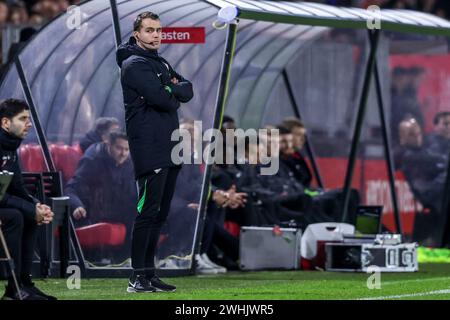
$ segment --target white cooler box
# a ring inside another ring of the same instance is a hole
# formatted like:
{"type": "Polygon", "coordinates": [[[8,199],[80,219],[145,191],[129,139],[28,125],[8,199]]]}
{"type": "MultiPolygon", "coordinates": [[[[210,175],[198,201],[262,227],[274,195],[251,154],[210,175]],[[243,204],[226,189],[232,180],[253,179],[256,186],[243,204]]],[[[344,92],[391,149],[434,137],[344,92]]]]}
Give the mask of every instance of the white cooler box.
{"type": "Polygon", "coordinates": [[[283,269],[299,269],[300,263],[300,253],[301,229],[291,228],[267,227],[242,227],[240,234],[240,268],[243,270],[283,269]]]}

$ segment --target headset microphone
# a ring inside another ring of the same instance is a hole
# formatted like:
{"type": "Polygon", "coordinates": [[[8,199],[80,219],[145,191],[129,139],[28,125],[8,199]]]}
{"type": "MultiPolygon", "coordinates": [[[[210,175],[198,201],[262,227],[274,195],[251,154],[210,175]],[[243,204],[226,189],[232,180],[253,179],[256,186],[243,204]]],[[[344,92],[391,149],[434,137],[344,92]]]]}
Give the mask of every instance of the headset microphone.
{"type": "Polygon", "coordinates": [[[145,44],[149,45],[153,45],[153,42],[148,42],[142,41],[137,35],[137,40],[142,43],[145,44]]]}

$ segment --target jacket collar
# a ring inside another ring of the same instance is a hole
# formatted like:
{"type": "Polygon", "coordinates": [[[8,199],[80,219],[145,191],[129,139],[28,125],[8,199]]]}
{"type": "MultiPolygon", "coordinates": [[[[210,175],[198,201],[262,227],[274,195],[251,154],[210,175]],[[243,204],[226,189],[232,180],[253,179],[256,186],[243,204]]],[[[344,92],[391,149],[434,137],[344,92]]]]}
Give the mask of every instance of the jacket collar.
{"type": "Polygon", "coordinates": [[[131,56],[135,55],[147,58],[161,61],[161,57],[159,55],[157,50],[144,49],[137,45],[136,39],[133,37],[129,37],[131,38],[127,42],[120,45],[116,53],[116,59],[120,68],[123,62],[131,56]]]}
{"type": "Polygon", "coordinates": [[[19,147],[21,143],[23,140],[20,138],[7,132],[7,131],[2,128],[0,128],[0,144],[2,148],[2,149],[10,151],[16,151],[19,147]]]}

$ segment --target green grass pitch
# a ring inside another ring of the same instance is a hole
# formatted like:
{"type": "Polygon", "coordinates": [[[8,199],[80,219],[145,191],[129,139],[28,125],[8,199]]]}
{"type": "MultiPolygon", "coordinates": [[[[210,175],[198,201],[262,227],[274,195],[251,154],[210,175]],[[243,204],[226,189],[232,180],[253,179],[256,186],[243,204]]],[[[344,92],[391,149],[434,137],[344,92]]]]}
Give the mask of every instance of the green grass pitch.
{"type": "Polygon", "coordinates": [[[81,279],[81,288],[69,290],[65,279],[57,279],[35,280],[37,286],[46,292],[64,300],[167,300],[171,299],[182,300],[232,300],[236,299],[269,300],[273,299],[286,300],[335,299],[363,299],[367,298],[390,299],[450,299],[450,264],[438,263],[434,264],[421,264],[418,273],[381,273],[381,289],[368,289],[367,280],[370,274],[360,273],[344,273],[313,271],[271,271],[249,272],[230,272],[223,275],[177,277],[166,280],[178,287],[176,293],[160,293],[134,294],[126,293],[127,279],[81,279]]]}

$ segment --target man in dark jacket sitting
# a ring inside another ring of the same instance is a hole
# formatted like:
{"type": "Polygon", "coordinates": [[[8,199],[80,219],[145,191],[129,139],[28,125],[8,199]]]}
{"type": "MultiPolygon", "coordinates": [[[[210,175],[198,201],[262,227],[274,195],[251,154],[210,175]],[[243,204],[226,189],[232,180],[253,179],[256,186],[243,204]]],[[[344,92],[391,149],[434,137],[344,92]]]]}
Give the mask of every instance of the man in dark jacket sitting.
{"type": "Polygon", "coordinates": [[[173,70],[168,61],[157,54],[161,43],[162,26],[157,14],[150,12],[143,12],[135,19],[133,37],[126,43],[120,46],[117,51],[117,61],[121,71],[121,81],[125,106],[126,128],[130,143],[130,150],[139,189],[138,215],[134,224],[132,244],[132,263],[133,271],[127,290],[129,292],[138,292],[175,291],[175,287],[162,282],[155,274],[154,258],[161,228],[167,218],[175,188],[177,176],[181,166],[175,164],[172,158],[172,150],[179,141],[171,141],[172,133],[179,128],[178,110],[181,102],[186,103],[193,98],[192,84],[173,70]]]}
{"type": "MultiPolygon", "coordinates": [[[[40,204],[38,200],[30,196],[24,186],[17,150],[27,135],[32,126],[29,108],[25,101],[9,99],[0,103],[0,121],[1,125],[0,132],[0,171],[8,171],[14,173],[13,178],[0,202],[0,212],[1,228],[4,233],[7,245],[15,266],[15,272],[18,277],[20,288],[18,293],[14,286],[12,275],[8,275],[8,284],[3,299],[14,300],[21,298],[25,300],[55,300],[56,298],[45,294],[37,288],[31,280],[31,274],[32,262],[36,240],[37,229],[39,225],[51,223],[54,214],[48,206],[40,204]]],[[[5,253],[0,250],[0,258],[5,258],[5,253]]]]}
{"type": "MultiPolygon", "coordinates": [[[[113,252],[113,260],[120,261],[129,257],[129,242],[131,238],[132,225],[136,214],[136,209],[133,203],[137,198],[137,191],[133,176],[133,166],[129,154],[128,138],[125,133],[114,131],[109,135],[108,142],[97,143],[89,147],[80,161],[74,176],[68,183],[66,187],[66,193],[70,198],[73,218],[77,227],[103,222],[118,223],[125,225],[127,232],[125,244],[113,252]]],[[[105,253],[97,252],[101,255],[105,253]]]]}
{"type": "Polygon", "coordinates": [[[434,132],[429,135],[427,143],[429,146],[429,150],[433,153],[444,156],[448,159],[450,152],[450,111],[443,111],[436,114],[433,120],[434,128],[434,132]]]}

